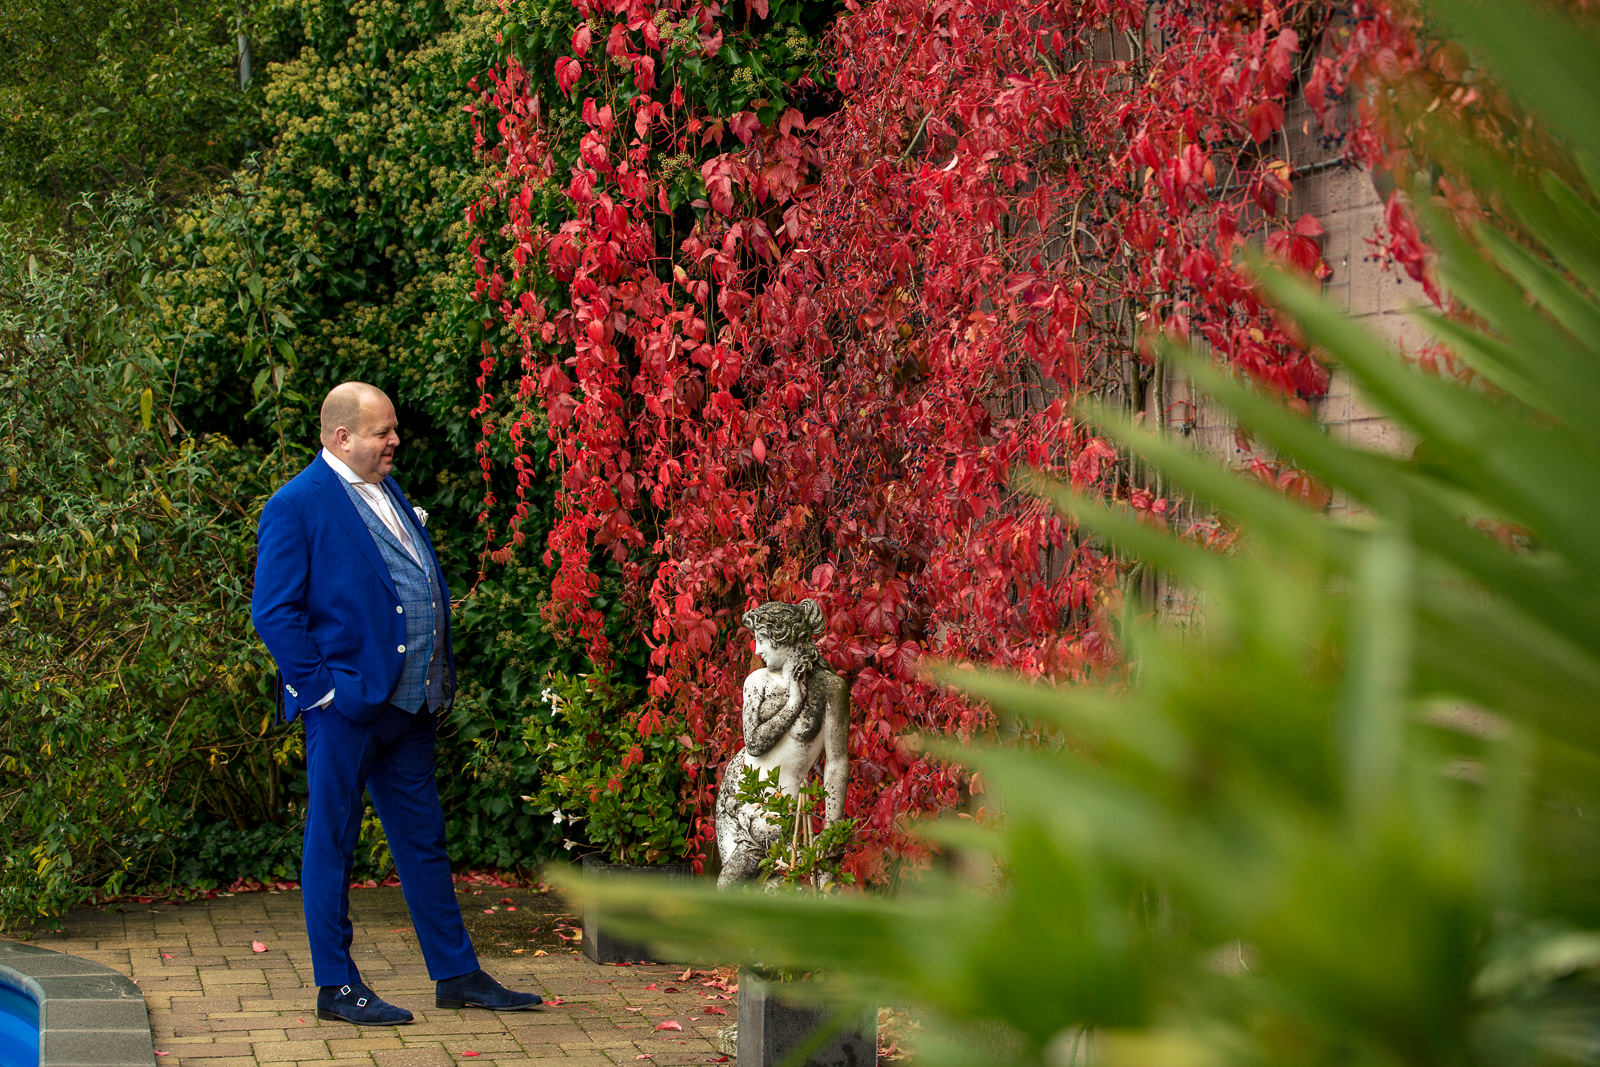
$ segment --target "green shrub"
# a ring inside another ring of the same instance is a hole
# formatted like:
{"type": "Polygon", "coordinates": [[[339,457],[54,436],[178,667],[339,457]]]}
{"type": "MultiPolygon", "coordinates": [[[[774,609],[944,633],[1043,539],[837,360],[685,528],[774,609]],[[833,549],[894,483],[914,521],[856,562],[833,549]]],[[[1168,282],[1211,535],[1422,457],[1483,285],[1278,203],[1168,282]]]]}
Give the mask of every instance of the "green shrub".
{"type": "Polygon", "coordinates": [[[230,0],[81,0],[69,5],[32,2],[9,3],[0,8],[0,220],[49,230],[89,226],[94,214],[75,211],[82,197],[151,186],[161,202],[170,203],[200,191],[238,163],[256,131],[252,121],[259,106],[259,92],[240,86],[239,36],[246,36],[258,69],[282,47],[271,4],[230,0]]]}
{"type": "Polygon", "coordinates": [[[0,746],[0,927],[56,914],[98,892],[115,892],[167,878],[173,837],[196,820],[249,828],[282,819],[290,793],[285,767],[297,742],[274,724],[265,655],[248,628],[250,502],[268,474],[222,435],[196,440],[178,433],[165,402],[171,378],[128,328],[152,230],[143,205],[123,196],[101,211],[85,204],[102,238],[74,249],[0,240],[0,447],[0,746]]]}
{"type": "Polygon", "coordinates": [[[540,785],[527,800],[534,812],[558,825],[571,843],[599,853],[608,863],[649,864],[678,861],[684,853],[689,823],[678,796],[684,776],[680,764],[686,741],[660,733],[643,736],[631,725],[631,714],[643,704],[643,690],[605,677],[556,674],[547,678],[539,696],[539,710],[522,720],[522,739],[540,785]]]}
{"type": "Polygon", "coordinates": [[[1430,218],[1442,279],[1471,315],[1427,323],[1479,377],[1470,385],[1421,372],[1292,281],[1267,272],[1263,283],[1314,343],[1346,367],[1365,397],[1419,444],[1405,460],[1355,449],[1198,359],[1172,355],[1254,435],[1367,512],[1342,524],[1106,414],[1098,417],[1134,450],[1238,524],[1242,546],[1225,558],[1119,512],[1044,485],[1085,528],[1192,586],[1204,608],[1194,627],[1130,614],[1123,625],[1136,677],[1125,689],[1053,688],[973,672],[946,675],[1043,741],[949,750],[989,783],[992,819],[936,823],[925,831],[973,867],[1000,871],[998,888],[939,874],[889,900],[850,896],[827,899],[587,888],[613,907],[628,896],[660,941],[694,956],[826,971],[824,988],[843,1003],[907,1005],[922,1027],[917,1063],[1047,1063],[1162,1064],[1566,1064],[1599,1062],[1600,812],[1600,561],[1592,512],[1600,493],[1600,385],[1600,124],[1571,98],[1600,71],[1597,37],[1543,7],[1441,0],[1432,7],[1569,146],[1569,167],[1529,181],[1500,160],[1501,148],[1440,135],[1435,147],[1508,221],[1466,228],[1430,218]]]}

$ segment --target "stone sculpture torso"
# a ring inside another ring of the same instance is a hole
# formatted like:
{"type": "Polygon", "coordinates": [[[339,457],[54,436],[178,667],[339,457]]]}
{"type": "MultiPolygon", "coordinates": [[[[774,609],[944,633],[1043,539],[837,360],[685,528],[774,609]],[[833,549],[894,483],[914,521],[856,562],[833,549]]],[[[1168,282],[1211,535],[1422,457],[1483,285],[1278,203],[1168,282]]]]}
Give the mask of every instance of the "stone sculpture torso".
{"type": "Polygon", "coordinates": [[[753,768],[763,779],[776,770],[778,792],[796,798],[820,761],[824,764],[825,820],[828,824],[841,817],[848,770],[848,689],[843,679],[824,665],[810,638],[821,625],[820,611],[811,600],[799,605],[769,603],[746,615],[746,624],[756,633],[756,648],[767,664],[751,672],[744,683],[742,719],[745,746],[726,765],[716,807],[717,838],[723,866],[718,885],[753,879],[779,831],[754,803],[740,803],[737,795],[745,767],[753,768]]]}

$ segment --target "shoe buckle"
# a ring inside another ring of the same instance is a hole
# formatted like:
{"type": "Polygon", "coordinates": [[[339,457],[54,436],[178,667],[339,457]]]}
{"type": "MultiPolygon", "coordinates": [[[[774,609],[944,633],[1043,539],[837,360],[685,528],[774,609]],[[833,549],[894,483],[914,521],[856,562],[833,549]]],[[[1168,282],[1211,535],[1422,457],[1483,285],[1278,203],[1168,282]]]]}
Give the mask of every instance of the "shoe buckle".
{"type": "Polygon", "coordinates": [[[352,990],[351,985],[345,985],[340,988],[339,993],[340,996],[348,995],[352,990]]]}
{"type": "Polygon", "coordinates": [[[356,1005],[363,1008],[365,1007],[369,998],[363,997],[356,1000],[356,1005]]]}

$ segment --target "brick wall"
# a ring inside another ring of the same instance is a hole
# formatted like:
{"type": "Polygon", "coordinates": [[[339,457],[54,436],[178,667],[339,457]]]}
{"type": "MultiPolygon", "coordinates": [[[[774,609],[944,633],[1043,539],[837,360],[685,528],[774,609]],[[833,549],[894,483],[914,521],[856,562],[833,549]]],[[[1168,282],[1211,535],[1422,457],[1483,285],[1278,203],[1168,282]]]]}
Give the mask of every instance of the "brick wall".
{"type": "MultiPolygon", "coordinates": [[[[1332,272],[1324,284],[1325,298],[1391,344],[1415,351],[1424,339],[1421,329],[1407,314],[1407,307],[1427,303],[1422,288],[1398,271],[1384,268],[1369,242],[1383,219],[1383,201],[1369,171],[1318,156],[1318,144],[1303,132],[1306,115],[1303,109],[1290,117],[1285,126],[1300,132],[1290,139],[1290,155],[1296,166],[1293,197],[1287,211],[1290,219],[1309,212],[1323,224],[1322,255],[1332,272]]],[[[1166,411],[1157,413],[1153,399],[1147,415],[1190,437],[1195,447],[1232,465],[1242,465],[1253,455],[1247,442],[1241,442],[1228,415],[1194,391],[1185,379],[1169,372],[1159,395],[1166,411]]],[[[1329,434],[1343,441],[1395,455],[1407,455],[1414,443],[1365,404],[1342,372],[1335,371],[1327,396],[1311,401],[1311,409],[1329,434]]],[[[1348,503],[1337,494],[1327,509],[1333,515],[1348,513],[1348,503]]],[[[1323,150],[1322,156],[1337,156],[1336,150],[1323,150]]]]}

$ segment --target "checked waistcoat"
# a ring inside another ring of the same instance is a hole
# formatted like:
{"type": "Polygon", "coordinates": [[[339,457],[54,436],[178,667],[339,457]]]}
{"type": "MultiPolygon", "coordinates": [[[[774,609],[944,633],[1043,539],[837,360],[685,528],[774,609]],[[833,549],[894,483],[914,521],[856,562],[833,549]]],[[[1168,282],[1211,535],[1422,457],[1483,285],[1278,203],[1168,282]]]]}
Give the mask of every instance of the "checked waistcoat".
{"type": "MultiPolygon", "coordinates": [[[[421,562],[415,561],[378,517],[357,488],[345,482],[345,488],[380,551],[394,581],[405,620],[404,662],[400,676],[387,699],[392,705],[415,714],[425,705],[437,711],[443,703],[443,654],[445,613],[447,608],[430,553],[420,534],[412,532],[421,562]]],[[[385,489],[390,504],[404,523],[403,505],[385,489]]]]}

